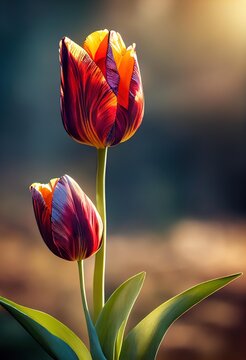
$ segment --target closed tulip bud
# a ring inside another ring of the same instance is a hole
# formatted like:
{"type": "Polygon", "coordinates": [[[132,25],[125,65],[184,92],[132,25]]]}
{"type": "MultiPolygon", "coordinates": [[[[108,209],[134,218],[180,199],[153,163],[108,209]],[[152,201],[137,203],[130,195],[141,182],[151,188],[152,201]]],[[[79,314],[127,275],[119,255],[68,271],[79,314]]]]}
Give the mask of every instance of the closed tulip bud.
{"type": "Polygon", "coordinates": [[[142,84],[135,48],[135,44],[126,48],[120,34],[114,31],[102,30],[93,33],[87,37],[82,47],[67,38],[63,38],[60,43],[61,85],[61,112],[64,126],[69,135],[78,142],[101,148],[111,146],[127,140],[136,132],[142,121],[144,109],[144,104],[142,84]]]}
{"type": "Polygon", "coordinates": [[[95,253],[99,248],[101,243],[103,228],[102,221],[93,203],[85,194],[76,182],[67,175],[65,175],[60,178],[53,179],[47,184],[34,183],[29,187],[31,191],[35,216],[41,234],[45,243],[54,254],[64,259],[72,261],[76,260],[78,261],[87,258],[95,253]]]}

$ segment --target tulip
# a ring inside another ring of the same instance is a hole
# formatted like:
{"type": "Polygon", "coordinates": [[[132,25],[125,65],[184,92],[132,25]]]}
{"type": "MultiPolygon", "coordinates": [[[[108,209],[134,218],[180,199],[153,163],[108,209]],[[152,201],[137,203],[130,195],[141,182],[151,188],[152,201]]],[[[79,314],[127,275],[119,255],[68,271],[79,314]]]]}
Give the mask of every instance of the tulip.
{"type": "Polygon", "coordinates": [[[66,174],[60,178],[53,179],[47,184],[34,183],[29,187],[32,194],[33,206],[36,219],[39,229],[44,241],[50,250],[57,256],[67,260],[73,261],[75,260],[80,261],[94,254],[99,248],[101,243],[103,228],[102,221],[93,203],[86,195],[75,181],[66,174]]]}
{"type": "Polygon", "coordinates": [[[81,143],[93,146],[99,149],[108,147],[128,140],[138,129],[142,121],[144,109],[144,102],[141,78],[134,44],[126,48],[120,34],[114,31],[102,30],[90,34],[86,39],[82,47],[65,37],[60,41],[61,87],[61,112],[64,126],[69,135],[77,141],[81,143]]]}

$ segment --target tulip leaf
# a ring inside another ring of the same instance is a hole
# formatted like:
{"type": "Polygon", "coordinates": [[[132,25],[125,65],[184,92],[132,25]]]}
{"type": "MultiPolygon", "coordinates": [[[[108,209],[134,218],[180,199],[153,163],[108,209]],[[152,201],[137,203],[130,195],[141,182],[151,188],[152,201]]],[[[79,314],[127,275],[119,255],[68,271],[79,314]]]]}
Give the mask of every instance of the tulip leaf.
{"type": "Polygon", "coordinates": [[[88,350],[81,340],[65,325],[53,317],[43,312],[26,307],[20,305],[0,296],[0,304],[20,323],[45,350],[53,359],[62,360],[92,360],[91,356],[88,350]]]}
{"type": "Polygon", "coordinates": [[[229,276],[215,279],[199,284],[172,298],[158,307],[149,314],[138,324],[130,331],[123,343],[120,358],[120,360],[153,360],[156,358],[157,352],[164,336],[171,324],[187,311],[195,305],[210,295],[226,285],[241,275],[242,274],[234,274],[229,276]]]}
{"type": "Polygon", "coordinates": [[[96,323],[96,328],[102,348],[107,360],[118,360],[121,348],[125,328],[129,315],[142,287],[146,273],[142,272],[132,277],[119,286],[110,297],[103,308],[96,323]]]}

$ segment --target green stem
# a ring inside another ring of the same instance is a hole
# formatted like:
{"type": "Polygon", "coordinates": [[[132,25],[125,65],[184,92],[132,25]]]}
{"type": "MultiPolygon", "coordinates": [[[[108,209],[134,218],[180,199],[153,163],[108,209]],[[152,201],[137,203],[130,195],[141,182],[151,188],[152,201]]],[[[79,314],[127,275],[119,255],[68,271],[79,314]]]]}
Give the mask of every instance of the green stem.
{"type": "Polygon", "coordinates": [[[84,269],[83,262],[81,259],[79,262],[78,260],[78,267],[80,284],[81,298],[84,312],[86,320],[87,326],[88,329],[91,321],[91,320],[89,311],[87,301],[85,289],[84,273],[84,269]]]}
{"type": "Polygon", "coordinates": [[[93,284],[93,299],[94,309],[93,318],[95,323],[104,305],[105,299],[105,271],[106,249],[106,208],[105,185],[106,166],[107,156],[107,148],[102,149],[98,149],[97,177],[96,184],[96,194],[97,208],[103,222],[103,233],[102,244],[100,249],[97,253],[95,259],[94,277],[93,284]]]}
{"type": "Polygon", "coordinates": [[[84,271],[83,260],[79,260],[78,262],[78,266],[80,285],[82,304],[85,316],[87,327],[89,338],[91,355],[93,360],[106,360],[106,359],[102,351],[96,331],[89,312],[87,301],[85,288],[84,271]]]}

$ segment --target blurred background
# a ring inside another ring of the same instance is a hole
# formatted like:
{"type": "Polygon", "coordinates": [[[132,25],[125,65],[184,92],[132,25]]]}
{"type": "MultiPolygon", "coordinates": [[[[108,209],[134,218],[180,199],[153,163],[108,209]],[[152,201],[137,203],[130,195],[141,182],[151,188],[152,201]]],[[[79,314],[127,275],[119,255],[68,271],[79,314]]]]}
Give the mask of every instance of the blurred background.
{"type": "MultiPolygon", "coordinates": [[[[109,150],[107,180],[108,233],[107,294],[111,293],[120,282],[139,271],[147,270],[147,281],[130,320],[130,327],[157,305],[198,282],[240,271],[246,270],[246,140],[246,0],[126,0],[82,1],[0,0],[1,71],[0,88],[1,95],[0,110],[1,131],[0,152],[1,163],[0,192],[0,294],[22,304],[48,312],[67,324],[86,341],[84,320],[78,311],[80,304],[76,265],[56,258],[44,245],[35,223],[28,186],[35,181],[44,182],[67,173],[74,177],[91,198],[95,199],[96,152],[94,148],[79,145],[69,138],[63,128],[60,116],[58,42],[65,35],[80,44],[87,35],[95,30],[107,28],[119,31],[128,45],[136,43],[145,92],[146,110],[142,126],[131,140],[109,150]]],[[[187,360],[241,360],[246,358],[246,281],[241,278],[189,312],[176,322],[168,333],[159,352],[158,359],[187,360]]],[[[0,309],[0,359],[50,359],[39,346],[6,312],[0,309]]],[[[90,295],[93,258],[86,263],[88,290],[90,295]]]]}

